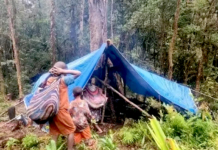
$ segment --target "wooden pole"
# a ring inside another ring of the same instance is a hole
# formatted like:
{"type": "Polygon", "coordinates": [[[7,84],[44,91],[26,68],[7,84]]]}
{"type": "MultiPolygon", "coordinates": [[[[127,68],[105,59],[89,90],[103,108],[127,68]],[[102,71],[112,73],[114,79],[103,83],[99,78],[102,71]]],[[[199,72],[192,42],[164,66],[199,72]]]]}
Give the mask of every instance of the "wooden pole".
{"type": "Polygon", "coordinates": [[[124,82],[124,95],[126,98],[127,93],[126,88],[126,78],[125,76],[123,80],[124,82]]]}
{"type": "Polygon", "coordinates": [[[95,78],[110,89],[114,92],[116,93],[122,98],[130,104],[136,108],[144,114],[145,114],[145,116],[149,117],[147,118],[152,118],[152,116],[138,106],[129,100],[119,92],[116,90],[111,86],[106,83],[105,83],[97,77],[95,77],[95,78]]]}
{"type": "MultiPolygon", "coordinates": [[[[108,59],[106,55],[105,66],[105,76],[104,83],[107,83],[108,77],[108,72],[107,61],[108,59]]],[[[106,102],[103,107],[102,116],[101,120],[101,124],[103,124],[103,122],[105,114],[106,104],[108,102],[106,102]]],[[[104,84],[104,90],[105,92],[104,93],[106,97],[107,95],[107,88],[104,84]]]]}

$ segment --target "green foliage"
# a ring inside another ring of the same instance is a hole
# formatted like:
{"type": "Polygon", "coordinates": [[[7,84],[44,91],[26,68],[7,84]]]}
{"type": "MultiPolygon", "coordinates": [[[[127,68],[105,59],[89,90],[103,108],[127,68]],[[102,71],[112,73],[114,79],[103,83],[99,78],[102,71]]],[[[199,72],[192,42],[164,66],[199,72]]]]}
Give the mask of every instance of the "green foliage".
{"type": "Polygon", "coordinates": [[[126,124],[118,133],[118,135],[121,140],[122,144],[127,145],[139,145],[143,142],[145,141],[143,140],[147,140],[148,131],[147,126],[148,125],[144,122],[140,120],[141,121],[135,122],[137,123],[133,123],[130,125],[126,124]]]}
{"type": "Polygon", "coordinates": [[[109,130],[109,134],[103,138],[100,138],[99,141],[99,145],[98,149],[101,150],[118,150],[118,148],[115,142],[114,141],[114,136],[111,130],[110,132],[109,130]]]}
{"type": "Polygon", "coordinates": [[[1,110],[5,110],[9,108],[11,105],[10,103],[4,102],[0,102],[0,108],[1,110]]]}
{"type": "Polygon", "coordinates": [[[0,95],[0,105],[3,101],[4,103],[4,96],[2,95],[0,95]]]}
{"type": "Polygon", "coordinates": [[[148,125],[148,128],[153,138],[160,150],[180,150],[180,149],[176,143],[173,139],[167,138],[166,137],[161,127],[159,122],[155,119],[157,118],[153,118],[151,119],[150,120],[150,125],[148,125]]]}
{"type": "Polygon", "coordinates": [[[215,123],[210,120],[206,121],[204,121],[201,119],[190,118],[188,121],[188,122],[190,129],[189,131],[192,135],[189,142],[193,147],[202,148],[206,148],[210,147],[212,148],[217,145],[214,143],[218,134],[218,129],[217,125],[213,124],[215,123]]]}
{"type": "Polygon", "coordinates": [[[23,138],[22,141],[22,145],[25,149],[29,149],[35,147],[37,147],[39,143],[39,140],[37,136],[32,134],[27,134],[29,135],[25,135],[27,136],[23,138]]]}
{"type": "Polygon", "coordinates": [[[57,148],[56,144],[54,140],[51,140],[49,144],[47,145],[46,146],[46,150],[62,150],[64,146],[66,143],[67,142],[64,142],[57,148]]]}
{"type": "Polygon", "coordinates": [[[85,143],[83,142],[81,143],[75,147],[77,148],[75,149],[82,150],[89,150],[85,143]]]}
{"type": "Polygon", "coordinates": [[[166,115],[165,120],[164,120],[162,125],[163,129],[165,132],[167,136],[174,137],[187,138],[182,136],[187,135],[186,132],[187,132],[189,127],[186,121],[182,115],[178,113],[172,113],[174,114],[170,114],[166,115]]]}
{"type": "MultiPolygon", "coordinates": [[[[175,109],[171,106],[165,105],[168,114],[164,115],[160,121],[161,127],[165,135],[165,139],[168,141],[166,145],[171,146],[168,144],[175,145],[175,141],[169,138],[172,138],[176,140],[180,148],[184,150],[188,150],[192,149],[194,150],[213,149],[217,149],[217,144],[216,144],[218,137],[218,127],[215,122],[211,120],[210,116],[205,114],[203,115],[201,111],[198,115],[188,114],[184,116],[179,113],[177,113],[175,109]]],[[[117,134],[116,133],[117,137],[124,146],[133,146],[141,149],[145,148],[149,146],[154,147],[155,146],[150,146],[152,138],[158,138],[159,133],[158,129],[156,133],[153,131],[153,136],[149,131],[152,128],[148,129],[146,121],[141,120],[137,122],[131,120],[127,120],[123,128],[121,128],[117,134]]],[[[152,130],[156,130],[156,129],[152,129],[152,130]]]]}
{"type": "MultiPolygon", "coordinates": [[[[218,89],[218,84],[215,80],[217,75],[216,73],[215,79],[208,77],[207,78],[205,82],[201,85],[201,91],[210,96],[216,98],[218,98],[218,92],[217,94],[216,89],[218,89]]],[[[212,70],[211,70],[212,73],[216,71],[212,70]]]]}
{"type": "Polygon", "coordinates": [[[9,138],[9,139],[6,144],[8,150],[10,150],[15,149],[12,147],[19,145],[20,143],[20,141],[16,139],[12,138],[9,138]]]}
{"type": "Polygon", "coordinates": [[[194,3],[194,7],[195,5],[194,9],[197,11],[201,11],[206,8],[205,7],[207,4],[207,0],[195,0],[194,3]]]}
{"type": "Polygon", "coordinates": [[[60,148],[60,150],[63,150],[66,149],[66,138],[64,136],[59,136],[57,141],[57,148],[59,149],[60,148]],[[65,143],[63,144],[63,143],[65,143]],[[61,147],[61,148],[60,147],[61,147]]]}
{"type": "MultiPolygon", "coordinates": [[[[2,112],[6,111],[10,106],[11,108],[11,103],[5,102],[0,102],[0,108],[1,112],[2,112]]],[[[2,119],[4,118],[0,118],[0,122],[1,120],[2,119]]],[[[6,119],[7,119],[7,118],[6,117],[6,119]]]]}
{"type": "Polygon", "coordinates": [[[210,147],[214,149],[215,145],[214,140],[215,142],[218,135],[218,126],[211,120],[202,120],[202,118],[197,116],[189,116],[189,119],[186,120],[182,115],[174,111],[167,115],[166,115],[161,124],[163,130],[167,136],[174,138],[178,140],[185,145],[186,145],[190,148],[197,148],[201,149],[210,147]]]}

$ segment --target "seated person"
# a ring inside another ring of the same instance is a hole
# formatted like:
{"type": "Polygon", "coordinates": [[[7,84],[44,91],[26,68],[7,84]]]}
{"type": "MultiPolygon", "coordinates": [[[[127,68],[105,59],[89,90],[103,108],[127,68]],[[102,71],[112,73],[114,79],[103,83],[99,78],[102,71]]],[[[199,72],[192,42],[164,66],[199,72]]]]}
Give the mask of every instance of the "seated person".
{"type": "Polygon", "coordinates": [[[97,131],[97,133],[101,133],[103,132],[100,127],[99,127],[97,123],[101,120],[101,116],[102,110],[100,109],[104,106],[102,105],[100,106],[99,104],[93,107],[92,103],[93,104],[95,104],[91,102],[92,100],[96,101],[96,99],[97,99],[99,103],[99,97],[104,99],[101,99],[101,104],[106,103],[107,98],[106,97],[102,92],[102,90],[95,85],[95,78],[92,78],[90,81],[90,82],[86,87],[83,93],[84,100],[86,100],[87,101],[89,108],[91,112],[92,117],[95,119],[96,123],[92,125],[94,126],[94,127],[97,131]],[[89,100],[90,102],[88,103],[89,100]],[[99,107],[96,107],[97,106],[99,107]]]}
{"type": "Polygon", "coordinates": [[[73,121],[76,127],[76,130],[74,134],[74,142],[75,144],[79,144],[82,140],[86,140],[84,141],[89,144],[90,147],[91,132],[88,121],[91,122],[92,118],[91,113],[89,109],[88,105],[85,101],[81,99],[83,89],[79,87],[75,87],[73,91],[73,93],[75,100],[70,103],[70,107],[69,111],[73,119],[73,121]]]}

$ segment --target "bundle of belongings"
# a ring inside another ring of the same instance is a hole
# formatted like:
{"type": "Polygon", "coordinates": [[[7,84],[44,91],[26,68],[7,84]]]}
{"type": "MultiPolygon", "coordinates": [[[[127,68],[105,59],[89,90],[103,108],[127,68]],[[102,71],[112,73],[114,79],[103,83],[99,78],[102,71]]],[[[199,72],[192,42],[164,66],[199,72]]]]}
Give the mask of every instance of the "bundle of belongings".
{"type": "Polygon", "coordinates": [[[85,88],[83,92],[83,98],[88,104],[93,117],[95,117],[96,122],[97,121],[100,121],[101,117],[101,109],[105,104],[107,101],[107,97],[102,93],[102,89],[94,85],[88,84],[85,88]]]}
{"type": "Polygon", "coordinates": [[[47,122],[47,121],[58,113],[59,107],[59,88],[60,80],[58,77],[51,85],[46,87],[45,84],[41,85],[41,86],[33,96],[31,99],[30,104],[27,108],[27,114],[30,119],[38,124],[43,124],[47,122]]]}

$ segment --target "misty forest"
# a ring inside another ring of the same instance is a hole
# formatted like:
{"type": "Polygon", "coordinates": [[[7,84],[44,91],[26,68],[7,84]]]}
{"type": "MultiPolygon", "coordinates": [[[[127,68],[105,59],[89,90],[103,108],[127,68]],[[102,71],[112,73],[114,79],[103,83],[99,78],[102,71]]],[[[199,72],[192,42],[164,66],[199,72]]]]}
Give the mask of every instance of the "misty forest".
{"type": "MultiPolygon", "coordinates": [[[[89,149],[104,150],[184,150],[218,150],[218,51],[218,0],[0,0],[0,114],[11,106],[15,104],[31,91],[34,84],[42,74],[46,73],[57,60],[69,63],[100,48],[108,39],[130,63],[162,77],[185,86],[191,89],[195,103],[199,110],[197,114],[186,113],[177,111],[170,105],[164,104],[152,97],[143,97],[132,92],[127,88],[127,97],[143,103],[147,107],[140,107],[154,117],[148,118],[142,115],[137,118],[126,117],[121,123],[117,122],[118,118],[113,118],[114,106],[116,110],[116,103],[111,100],[107,102],[105,117],[113,115],[101,127],[105,130],[104,134],[97,134],[94,130],[92,135],[96,142],[93,149],[84,143],[77,145],[76,149],[85,150],[89,149]]],[[[59,138],[57,143],[53,145],[50,135],[29,130],[21,137],[13,136],[17,133],[12,132],[4,139],[0,132],[0,147],[5,149],[46,150],[67,149],[66,138],[63,136],[59,138]],[[56,149],[51,148],[57,145],[56,149]]],[[[0,125],[8,121],[6,113],[0,120],[0,125]]],[[[126,86],[119,82],[122,86],[126,86]]]]}

